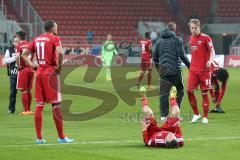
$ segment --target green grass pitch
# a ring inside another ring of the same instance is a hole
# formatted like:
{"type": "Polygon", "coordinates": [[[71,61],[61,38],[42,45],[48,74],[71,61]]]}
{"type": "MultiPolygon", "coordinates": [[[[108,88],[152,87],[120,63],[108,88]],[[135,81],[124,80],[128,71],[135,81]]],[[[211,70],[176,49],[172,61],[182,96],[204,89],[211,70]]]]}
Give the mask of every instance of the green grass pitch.
{"type": "MultiPolygon", "coordinates": [[[[1,81],[0,89],[0,160],[23,160],[28,159],[41,160],[45,159],[68,160],[75,160],[79,159],[84,160],[144,160],[163,159],[172,160],[176,159],[189,160],[226,160],[235,160],[240,159],[240,97],[239,68],[229,68],[230,77],[229,82],[225,96],[223,100],[222,107],[226,112],[226,114],[209,114],[209,125],[204,125],[200,123],[194,124],[189,124],[189,119],[191,115],[190,108],[186,93],[184,98],[181,110],[184,117],[182,124],[182,128],[186,145],[182,148],[173,150],[157,148],[147,148],[143,144],[138,114],[141,110],[139,99],[136,98],[137,102],[134,106],[130,106],[120,98],[111,82],[105,81],[104,70],[101,71],[94,82],[90,83],[83,81],[83,77],[86,72],[86,68],[79,68],[73,71],[65,80],[65,84],[69,84],[77,86],[81,86],[104,91],[113,95],[118,99],[117,107],[113,110],[102,116],[86,121],[65,121],[65,134],[76,140],[74,144],[60,145],[56,143],[57,139],[57,133],[52,119],[51,106],[46,104],[43,117],[43,136],[48,141],[46,145],[35,145],[35,133],[33,120],[33,116],[21,116],[17,114],[22,111],[19,91],[17,97],[16,114],[8,116],[7,112],[9,89],[9,80],[6,74],[6,69],[1,67],[0,72],[1,81]]],[[[63,94],[63,99],[69,99],[73,101],[70,111],[73,113],[83,113],[92,110],[103,102],[92,97],[63,94]]],[[[150,106],[155,112],[159,112],[159,105],[158,96],[150,97],[150,106]]],[[[126,74],[126,78],[135,78],[139,75],[137,71],[126,74]]],[[[199,91],[197,91],[199,108],[201,112],[201,99],[199,91]]],[[[158,77],[156,72],[153,78],[156,86],[158,77]]],[[[184,70],[184,79],[186,85],[187,74],[187,70],[184,70]]],[[[121,84],[120,92],[124,94],[124,84],[121,84]]],[[[123,68],[123,70],[128,70],[128,68],[123,68]]],[[[32,105],[33,111],[35,103],[32,105]]],[[[136,90],[134,87],[130,90],[136,90]]],[[[213,108],[212,102],[210,107],[213,108]]]]}

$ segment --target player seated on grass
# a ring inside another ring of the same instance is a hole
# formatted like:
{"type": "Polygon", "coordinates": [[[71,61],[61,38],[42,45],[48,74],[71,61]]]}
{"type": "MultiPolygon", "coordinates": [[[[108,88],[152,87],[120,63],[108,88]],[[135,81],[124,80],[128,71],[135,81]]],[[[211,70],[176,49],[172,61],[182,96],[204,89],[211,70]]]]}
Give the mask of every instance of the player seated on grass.
{"type": "Polygon", "coordinates": [[[176,94],[177,92],[175,87],[172,87],[170,94],[171,116],[168,116],[167,121],[162,125],[164,126],[159,127],[156,122],[152,111],[148,104],[148,101],[146,95],[146,90],[143,86],[142,88],[141,86],[140,91],[143,112],[146,114],[143,119],[141,123],[142,131],[143,135],[143,139],[146,146],[153,147],[175,148],[183,147],[184,143],[183,138],[181,131],[180,124],[181,119],[180,116],[180,112],[176,99],[176,94]]]}
{"type": "Polygon", "coordinates": [[[211,80],[213,87],[213,89],[210,89],[210,94],[212,98],[213,103],[215,103],[215,107],[217,107],[210,111],[210,113],[225,113],[220,106],[221,104],[221,102],[225,93],[226,88],[228,79],[229,78],[229,74],[227,70],[222,67],[218,62],[214,60],[211,65],[211,80]],[[221,82],[221,89],[219,83],[219,82],[221,82]]]}

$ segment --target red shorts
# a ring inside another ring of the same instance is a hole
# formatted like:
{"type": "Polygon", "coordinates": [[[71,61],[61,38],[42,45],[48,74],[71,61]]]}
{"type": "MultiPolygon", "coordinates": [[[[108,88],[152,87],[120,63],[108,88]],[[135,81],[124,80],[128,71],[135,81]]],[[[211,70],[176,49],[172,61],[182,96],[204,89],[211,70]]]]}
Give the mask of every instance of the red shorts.
{"type": "Polygon", "coordinates": [[[23,69],[19,71],[18,70],[17,86],[16,88],[19,90],[30,90],[32,89],[32,85],[34,77],[34,72],[27,69],[23,69]]]}
{"type": "Polygon", "coordinates": [[[60,79],[59,75],[52,73],[53,74],[47,73],[45,73],[42,71],[37,70],[36,80],[35,95],[36,102],[44,104],[45,102],[53,104],[54,103],[60,103],[61,101],[60,84],[60,79]]]}
{"type": "Polygon", "coordinates": [[[143,59],[142,57],[141,62],[141,70],[144,71],[148,70],[152,70],[152,60],[150,59],[143,59]]]}
{"type": "Polygon", "coordinates": [[[212,88],[211,83],[211,72],[207,72],[195,71],[191,71],[189,72],[188,81],[188,91],[192,91],[196,89],[200,84],[200,89],[203,90],[207,90],[212,88]]]}

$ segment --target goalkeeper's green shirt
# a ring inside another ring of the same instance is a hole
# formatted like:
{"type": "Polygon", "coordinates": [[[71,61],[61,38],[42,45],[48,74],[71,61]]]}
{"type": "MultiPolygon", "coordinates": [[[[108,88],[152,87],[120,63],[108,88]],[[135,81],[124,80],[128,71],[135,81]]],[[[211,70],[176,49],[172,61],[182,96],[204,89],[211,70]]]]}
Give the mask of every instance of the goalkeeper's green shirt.
{"type": "Polygon", "coordinates": [[[103,56],[104,60],[108,61],[109,60],[111,61],[113,57],[113,56],[118,54],[116,50],[115,45],[113,41],[108,41],[108,40],[104,42],[102,48],[102,58],[103,56]]]}

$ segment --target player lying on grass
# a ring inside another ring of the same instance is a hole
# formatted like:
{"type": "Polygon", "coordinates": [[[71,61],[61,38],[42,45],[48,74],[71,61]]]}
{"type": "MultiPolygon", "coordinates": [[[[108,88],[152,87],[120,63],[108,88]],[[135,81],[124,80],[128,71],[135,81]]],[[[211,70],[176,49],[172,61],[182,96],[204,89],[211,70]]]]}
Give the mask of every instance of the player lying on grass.
{"type": "Polygon", "coordinates": [[[210,94],[212,98],[212,100],[215,104],[216,106],[217,107],[209,112],[211,113],[225,113],[220,106],[222,100],[225,93],[226,88],[228,79],[229,78],[229,74],[227,70],[222,67],[218,62],[214,60],[211,65],[211,82],[214,89],[210,89],[210,94]],[[221,82],[221,89],[219,83],[219,82],[221,82]]]}
{"type": "Polygon", "coordinates": [[[180,116],[180,112],[176,99],[176,88],[172,87],[170,94],[171,115],[168,117],[166,122],[160,128],[157,124],[154,117],[153,112],[149,106],[148,105],[148,101],[146,95],[146,89],[143,87],[141,87],[140,92],[143,112],[146,114],[143,119],[141,123],[142,130],[143,134],[143,139],[146,146],[153,147],[175,148],[183,147],[184,143],[183,138],[181,131],[180,124],[181,119],[180,116]]]}

